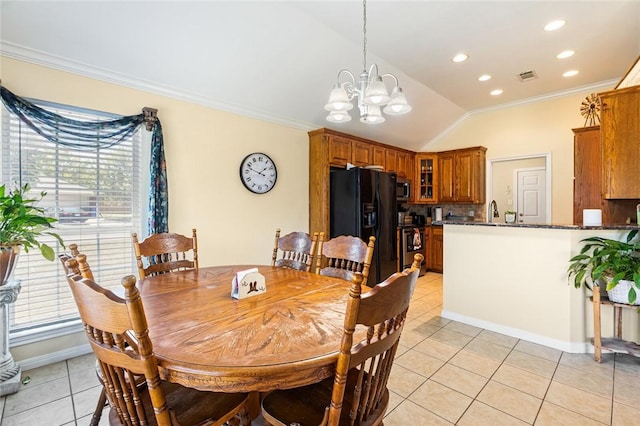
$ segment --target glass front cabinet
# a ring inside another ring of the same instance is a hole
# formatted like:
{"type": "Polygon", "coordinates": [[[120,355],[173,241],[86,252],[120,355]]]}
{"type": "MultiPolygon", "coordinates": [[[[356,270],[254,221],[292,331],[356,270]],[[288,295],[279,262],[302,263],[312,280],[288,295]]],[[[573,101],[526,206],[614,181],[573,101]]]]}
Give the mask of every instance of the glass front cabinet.
{"type": "Polygon", "coordinates": [[[437,188],[438,188],[437,175],[438,158],[436,153],[428,154],[418,153],[416,156],[416,177],[414,185],[416,189],[415,196],[415,202],[425,204],[437,203],[438,199],[437,188]]]}

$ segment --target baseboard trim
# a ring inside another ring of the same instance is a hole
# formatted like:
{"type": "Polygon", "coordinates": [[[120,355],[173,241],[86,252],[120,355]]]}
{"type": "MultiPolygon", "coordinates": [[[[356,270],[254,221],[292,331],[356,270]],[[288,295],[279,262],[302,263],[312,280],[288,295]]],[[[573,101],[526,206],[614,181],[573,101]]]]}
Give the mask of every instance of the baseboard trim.
{"type": "Polygon", "coordinates": [[[593,346],[585,342],[568,342],[550,338],[549,337],[494,323],[463,315],[453,312],[442,310],[441,315],[444,318],[457,321],[463,323],[524,340],[560,350],[565,352],[574,353],[586,353],[593,352],[593,346]]]}
{"type": "Polygon", "coordinates": [[[17,362],[21,367],[23,372],[29,370],[37,368],[83,355],[92,352],[90,345],[88,343],[82,345],[69,348],[55,352],[30,358],[17,362]]]}

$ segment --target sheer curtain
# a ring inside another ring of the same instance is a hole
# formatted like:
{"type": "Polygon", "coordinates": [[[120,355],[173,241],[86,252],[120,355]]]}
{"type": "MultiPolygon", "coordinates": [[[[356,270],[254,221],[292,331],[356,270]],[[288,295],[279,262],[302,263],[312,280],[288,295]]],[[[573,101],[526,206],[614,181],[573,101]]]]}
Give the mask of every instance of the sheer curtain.
{"type": "Polygon", "coordinates": [[[154,109],[144,107],[142,113],[104,121],[77,121],[51,112],[17,96],[4,87],[0,85],[0,94],[5,107],[39,135],[54,143],[78,150],[95,150],[99,147],[104,148],[110,147],[118,144],[129,137],[143,124],[152,132],[152,138],[150,158],[150,179],[148,213],[148,234],[168,232],[168,186],[163,141],[162,127],[154,109]]]}

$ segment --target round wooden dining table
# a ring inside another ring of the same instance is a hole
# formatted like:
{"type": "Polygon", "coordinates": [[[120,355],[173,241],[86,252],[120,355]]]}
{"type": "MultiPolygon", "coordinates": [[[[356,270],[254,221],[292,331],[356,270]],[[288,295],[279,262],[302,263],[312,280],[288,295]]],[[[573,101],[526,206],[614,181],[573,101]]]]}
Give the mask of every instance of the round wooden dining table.
{"type": "Polygon", "coordinates": [[[203,390],[230,392],[266,391],[296,387],[318,382],[334,374],[342,333],[350,282],[300,271],[269,266],[239,265],[209,267],[148,277],[138,283],[149,327],[150,335],[162,378],[186,386],[203,390]],[[266,289],[265,293],[238,300],[231,298],[232,280],[237,272],[255,267],[265,277],[266,289]]]}

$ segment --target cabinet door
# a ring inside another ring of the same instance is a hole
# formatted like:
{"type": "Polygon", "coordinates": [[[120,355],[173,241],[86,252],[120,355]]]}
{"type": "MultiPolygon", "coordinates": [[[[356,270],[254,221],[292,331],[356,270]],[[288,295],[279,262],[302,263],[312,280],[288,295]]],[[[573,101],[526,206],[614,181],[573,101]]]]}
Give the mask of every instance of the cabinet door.
{"type": "MultiPolygon", "coordinates": [[[[373,165],[380,165],[384,167],[385,167],[386,163],[385,158],[385,149],[382,147],[377,146],[373,146],[373,165]]],[[[386,172],[386,167],[385,170],[386,172]]]]}
{"type": "Polygon", "coordinates": [[[438,201],[437,190],[438,181],[437,177],[438,163],[437,154],[416,154],[414,181],[415,193],[415,203],[435,203],[438,201]]]}
{"type": "Polygon", "coordinates": [[[385,159],[386,171],[388,172],[392,172],[397,173],[397,165],[398,151],[387,149],[385,149],[385,159]]]}
{"type": "Polygon", "coordinates": [[[396,170],[398,177],[413,180],[412,171],[413,169],[411,159],[411,154],[404,152],[397,152],[397,166],[396,170]]]}
{"type": "Polygon", "coordinates": [[[635,199],[640,198],[640,180],[634,177],[635,172],[640,168],[640,151],[638,147],[640,140],[640,85],[600,94],[602,106],[601,115],[602,161],[602,191],[605,199],[635,199]]]}
{"type": "Polygon", "coordinates": [[[456,153],[454,170],[455,176],[454,192],[456,201],[461,202],[474,202],[474,197],[473,189],[474,187],[474,164],[473,166],[474,156],[473,152],[466,151],[456,153]]]}
{"type": "Polygon", "coordinates": [[[337,136],[331,136],[329,143],[329,161],[330,165],[335,166],[345,167],[347,163],[351,161],[352,155],[352,144],[351,140],[337,136]]]}
{"type": "Polygon", "coordinates": [[[439,202],[455,202],[455,192],[454,190],[455,184],[454,180],[455,156],[454,152],[447,152],[443,153],[439,153],[438,158],[439,196],[439,202]]]}
{"type": "Polygon", "coordinates": [[[367,166],[372,164],[372,146],[369,144],[361,142],[353,141],[352,144],[352,163],[356,166],[367,166]]]}
{"type": "MultiPolygon", "coordinates": [[[[599,126],[580,129],[573,129],[574,135],[574,224],[578,225],[582,225],[583,221],[583,209],[601,208],[603,203],[601,201],[601,163],[600,130],[599,126]]],[[[603,213],[603,223],[604,221],[604,211],[603,213]]]]}
{"type": "Polygon", "coordinates": [[[431,252],[429,257],[431,260],[429,268],[431,270],[442,273],[443,271],[443,226],[433,226],[432,229],[430,242],[431,252]]]}

